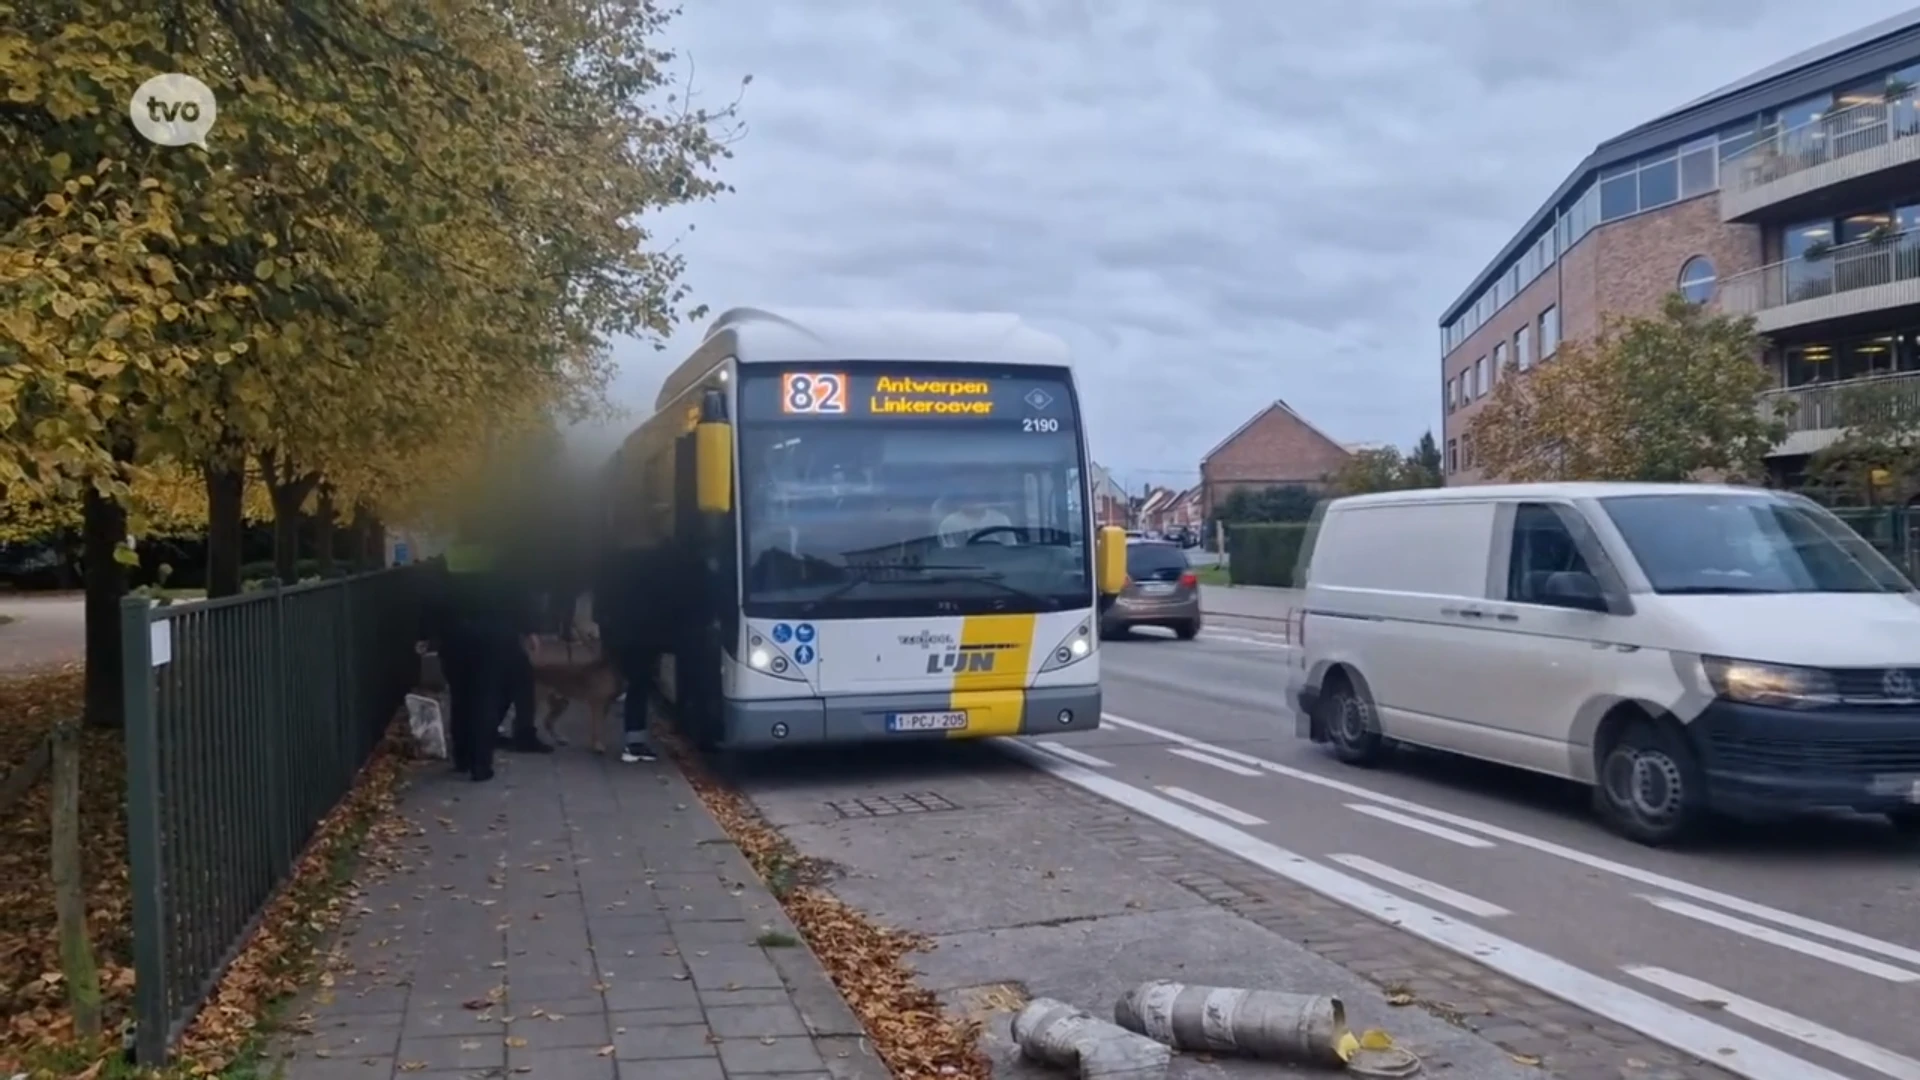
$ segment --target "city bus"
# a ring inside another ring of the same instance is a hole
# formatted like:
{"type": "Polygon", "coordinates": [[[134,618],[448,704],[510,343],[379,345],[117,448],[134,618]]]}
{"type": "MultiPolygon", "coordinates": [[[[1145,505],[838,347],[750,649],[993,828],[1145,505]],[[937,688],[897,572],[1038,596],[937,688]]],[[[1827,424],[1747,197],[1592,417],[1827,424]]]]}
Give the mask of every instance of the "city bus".
{"type": "Polygon", "coordinates": [[[1093,528],[1086,441],[1066,344],[1010,315],[819,311],[777,313],[741,307],[718,315],[691,356],[665,379],[652,415],[626,437],[607,469],[605,505],[613,548],[639,584],[608,602],[658,608],[626,614],[670,619],[661,688],[683,732],[704,748],[753,749],[835,742],[1053,734],[1094,729],[1101,719],[1098,610],[1125,585],[1123,531],[1093,528]]]}

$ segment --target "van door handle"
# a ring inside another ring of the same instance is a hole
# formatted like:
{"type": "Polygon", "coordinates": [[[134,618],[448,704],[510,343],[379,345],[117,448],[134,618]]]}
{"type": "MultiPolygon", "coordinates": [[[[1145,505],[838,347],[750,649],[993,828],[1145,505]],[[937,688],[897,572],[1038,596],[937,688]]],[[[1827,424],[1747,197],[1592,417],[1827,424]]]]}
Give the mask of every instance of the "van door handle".
{"type": "Polygon", "coordinates": [[[1486,613],[1477,609],[1460,609],[1454,613],[1463,618],[1484,618],[1486,613]]]}
{"type": "Polygon", "coordinates": [[[1505,622],[1515,622],[1519,621],[1519,615],[1507,612],[1501,612],[1496,614],[1496,618],[1500,621],[1505,622]]]}

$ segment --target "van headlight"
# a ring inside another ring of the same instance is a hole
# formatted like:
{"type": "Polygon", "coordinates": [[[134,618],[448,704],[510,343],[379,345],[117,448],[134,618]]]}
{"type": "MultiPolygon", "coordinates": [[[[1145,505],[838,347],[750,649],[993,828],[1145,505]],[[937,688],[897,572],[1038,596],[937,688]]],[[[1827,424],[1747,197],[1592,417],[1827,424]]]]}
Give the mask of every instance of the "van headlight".
{"type": "Polygon", "coordinates": [[[1838,704],[1840,699],[1832,675],[1819,669],[1763,663],[1703,655],[1701,661],[1708,681],[1717,695],[1729,701],[1751,704],[1798,709],[1820,708],[1838,704]]]}
{"type": "Polygon", "coordinates": [[[1094,647],[1091,622],[1084,622],[1054,647],[1039,672],[1044,673],[1060,669],[1082,660],[1092,654],[1094,647]]]}
{"type": "Polygon", "coordinates": [[[758,633],[749,633],[745,660],[750,669],[787,681],[805,681],[800,668],[785,652],[758,633]]]}

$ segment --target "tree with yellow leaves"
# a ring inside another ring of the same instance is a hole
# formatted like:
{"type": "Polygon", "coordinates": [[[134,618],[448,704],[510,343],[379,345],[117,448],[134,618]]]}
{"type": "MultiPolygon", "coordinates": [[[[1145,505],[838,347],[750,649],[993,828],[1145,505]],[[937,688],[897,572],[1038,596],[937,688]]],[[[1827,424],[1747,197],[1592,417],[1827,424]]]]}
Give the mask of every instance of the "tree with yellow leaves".
{"type": "Polygon", "coordinates": [[[1751,319],[1708,311],[1673,294],[1657,316],[1609,320],[1594,339],[1564,342],[1554,357],[1523,374],[1513,367],[1504,373],[1487,405],[1470,426],[1480,465],[1490,477],[1517,482],[1568,480],[1688,481],[1708,475],[1753,483],[1764,477],[1764,456],[1786,436],[1782,416],[1760,403],[1759,394],[1772,385],[1771,375],[1758,362],[1760,347],[1751,319]]]}
{"type": "Polygon", "coordinates": [[[662,95],[671,56],[653,44],[669,13],[651,0],[392,0],[372,5],[344,0],[192,0],[156,9],[104,0],[30,7],[0,6],[0,426],[0,489],[22,506],[82,493],[89,565],[90,668],[111,672],[119,570],[107,553],[122,549],[133,482],[164,461],[202,473],[214,550],[212,592],[238,588],[237,537],[251,468],[266,480],[289,569],[296,521],[308,506],[329,517],[347,489],[356,510],[409,484],[436,484],[400,464],[433,460],[450,447],[481,454],[494,433],[595,395],[611,335],[663,336],[684,300],[678,257],[660,249],[643,225],[647,211],[722,191],[711,170],[726,153],[717,118],[662,95]],[[150,146],[129,125],[125,104],[146,77],[183,70],[211,86],[221,107],[205,148],[150,146]]]}

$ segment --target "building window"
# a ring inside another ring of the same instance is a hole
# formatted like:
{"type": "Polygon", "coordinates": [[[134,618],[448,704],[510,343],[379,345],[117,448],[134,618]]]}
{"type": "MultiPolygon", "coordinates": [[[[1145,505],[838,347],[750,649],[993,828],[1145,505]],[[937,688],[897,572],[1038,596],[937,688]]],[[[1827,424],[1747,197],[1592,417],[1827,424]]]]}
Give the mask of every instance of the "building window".
{"type": "Polygon", "coordinates": [[[1460,436],[1461,460],[1461,468],[1471,470],[1475,464],[1472,434],[1460,436]]]}
{"type": "Polygon", "coordinates": [[[1508,352],[1505,342],[1495,343],[1493,355],[1493,377],[1495,381],[1503,377],[1507,363],[1508,352]]]}
{"type": "Polygon", "coordinates": [[[1556,352],[1560,339],[1560,320],[1557,306],[1549,306],[1540,317],[1540,355],[1543,360],[1556,352]]]}
{"type": "Polygon", "coordinates": [[[1458,378],[1448,378],[1446,382],[1446,407],[1449,414],[1456,409],[1458,401],[1458,378]]]}
{"type": "Polygon", "coordinates": [[[1446,472],[1451,473],[1457,472],[1459,467],[1457,439],[1449,438],[1446,445],[1446,472]]]}
{"type": "Polygon", "coordinates": [[[1717,186],[1718,136],[1708,136],[1681,147],[1679,161],[1679,194],[1682,199],[1704,194],[1717,186]]]}
{"type": "Polygon", "coordinates": [[[1670,204],[1678,200],[1680,188],[1677,157],[1669,156],[1661,160],[1644,163],[1639,167],[1638,206],[1640,210],[1646,210],[1670,204]]]}
{"type": "Polygon", "coordinates": [[[1476,360],[1474,372],[1474,394],[1476,398],[1484,395],[1490,390],[1491,384],[1487,370],[1488,358],[1484,356],[1476,360]]]}
{"type": "Polygon", "coordinates": [[[1516,333],[1514,341],[1514,349],[1516,364],[1520,370],[1526,370],[1532,365],[1531,346],[1531,326],[1521,326],[1516,333]]]}
{"type": "Polygon", "coordinates": [[[1615,167],[1602,174],[1600,185],[1600,216],[1602,221],[1609,221],[1635,213],[1638,208],[1638,178],[1637,169],[1631,165],[1615,167]]]}
{"type": "Polygon", "coordinates": [[[1716,270],[1711,260],[1703,255],[1691,257],[1683,266],[1679,278],[1679,290],[1687,301],[1694,304],[1704,304],[1712,298],[1716,282],[1716,270]]]}

